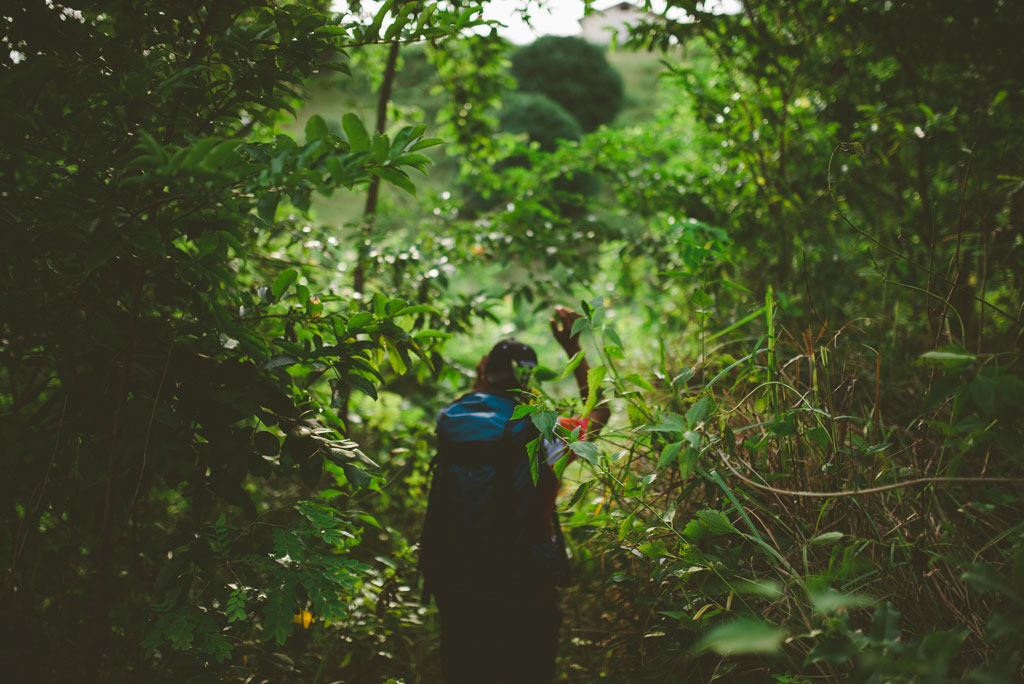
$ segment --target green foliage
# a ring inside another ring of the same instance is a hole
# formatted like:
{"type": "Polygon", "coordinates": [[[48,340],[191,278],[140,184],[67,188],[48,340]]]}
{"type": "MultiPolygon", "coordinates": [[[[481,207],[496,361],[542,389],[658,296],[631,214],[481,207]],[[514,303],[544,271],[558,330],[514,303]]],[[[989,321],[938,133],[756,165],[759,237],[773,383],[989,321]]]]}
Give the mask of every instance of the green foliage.
{"type": "MultiPolygon", "coordinates": [[[[678,2],[696,21],[641,26],[633,42],[665,47],[666,74],[625,128],[599,127],[555,147],[497,133],[500,100],[509,98],[508,43],[476,32],[478,3],[383,3],[373,16],[333,15],[316,2],[269,7],[235,0],[207,5],[39,5],[9,11],[2,37],[0,154],[3,304],[0,352],[4,582],[4,671],[19,680],[138,678],[151,681],[412,681],[438,678],[436,616],[415,597],[415,546],[429,485],[433,415],[469,383],[480,355],[501,335],[531,340],[550,367],[538,371],[536,396],[515,412],[569,445],[556,470],[566,488],[558,504],[578,583],[567,590],[559,670],[564,681],[1011,681],[1020,678],[1024,405],[1020,365],[1021,73],[1013,51],[1024,17],[1016,4],[808,2],[751,5],[742,15],[709,15],[699,3],[678,2]],[[565,398],[583,353],[560,365],[546,333],[550,305],[579,300],[590,391],[585,402],[565,398]],[[391,40],[402,44],[394,98],[381,134],[370,122],[391,40]],[[558,426],[556,416],[587,414],[602,402],[615,410],[596,442],[558,426]],[[364,190],[375,177],[388,185],[372,221],[363,221],[364,190]],[[321,96],[290,125],[282,119],[308,91],[321,96]],[[359,97],[327,103],[322,94],[343,88],[359,97]],[[354,287],[355,263],[365,265],[363,288],[354,287]],[[458,197],[460,181],[479,201],[458,197]]],[[[608,87],[586,87],[595,114],[611,99],[608,87]]]]}
{"type": "Polygon", "coordinates": [[[513,92],[505,100],[502,107],[500,119],[501,130],[510,133],[526,133],[530,141],[538,143],[542,151],[549,152],[554,150],[559,140],[578,140],[582,134],[579,122],[560,105],[545,95],[539,93],[521,92],[513,92]]]}
{"type": "Polygon", "coordinates": [[[293,109],[295,88],[318,69],[346,69],[344,47],[377,39],[443,39],[475,24],[472,8],[454,13],[433,3],[405,7],[383,37],[379,30],[392,2],[367,26],[309,4],[264,5],[236,2],[135,6],[101,3],[75,10],[56,4],[20,7],[5,19],[0,84],[5,97],[2,155],[3,200],[4,364],[4,552],[9,564],[3,591],[5,652],[41,655],[3,664],[17,679],[100,679],[129,676],[186,681],[210,662],[237,663],[239,645],[288,640],[292,617],[305,606],[327,623],[348,616],[370,567],[352,556],[364,523],[348,501],[380,486],[379,467],[345,437],[345,404],[353,389],[375,396],[387,368],[404,375],[417,355],[432,369],[430,307],[379,292],[361,302],[318,285],[311,265],[291,263],[285,251],[301,232],[313,197],[362,186],[373,176],[413,193],[409,170],[423,171],[429,159],[419,151],[441,141],[425,138],[422,124],[371,136],[357,116],[346,114],[341,138],[318,116],[308,120],[304,145],[273,130],[280,115],[293,109]],[[326,482],[336,487],[335,505],[306,501],[326,482]],[[61,656],[47,655],[48,644],[61,644],[61,656]]]}
{"type": "Polygon", "coordinates": [[[540,93],[555,101],[577,119],[585,131],[594,131],[598,126],[611,122],[622,106],[623,89],[621,76],[608,62],[601,48],[576,37],[544,36],[529,45],[518,49],[512,56],[511,70],[520,91],[540,93]]]}

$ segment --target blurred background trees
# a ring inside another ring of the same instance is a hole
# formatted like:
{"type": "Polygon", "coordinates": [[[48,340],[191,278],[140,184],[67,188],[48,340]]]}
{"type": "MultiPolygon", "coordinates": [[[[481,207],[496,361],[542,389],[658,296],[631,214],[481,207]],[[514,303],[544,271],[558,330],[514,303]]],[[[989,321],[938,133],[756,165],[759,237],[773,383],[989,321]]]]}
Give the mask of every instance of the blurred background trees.
{"type": "Polygon", "coordinates": [[[592,131],[602,124],[611,123],[622,106],[623,88],[621,76],[608,62],[603,49],[580,38],[569,36],[542,36],[532,43],[516,50],[511,57],[511,72],[520,91],[541,93],[558,103],[576,118],[585,131],[592,131]]]}

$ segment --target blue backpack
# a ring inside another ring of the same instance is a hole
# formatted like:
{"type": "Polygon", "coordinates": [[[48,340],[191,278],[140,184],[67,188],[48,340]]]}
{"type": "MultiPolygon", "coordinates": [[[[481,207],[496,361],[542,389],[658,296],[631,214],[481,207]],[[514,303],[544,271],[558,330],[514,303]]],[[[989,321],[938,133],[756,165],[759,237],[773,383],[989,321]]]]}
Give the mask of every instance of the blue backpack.
{"type": "Polygon", "coordinates": [[[537,485],[533,484],[526,445],[539,434],[529,419],[510,420],[516,401],[505,397],[474,392],[463,397],[442,412],[437,422],[438,452],[432,463],[433,474],[420,547],[420,570],[424,578],[424,597],[452,590],[499,591],[503,588],[567,584],[568,563],[562,534],[555,511],[550,509],[558,484],[550,468],[541,463],[537,485]]]}

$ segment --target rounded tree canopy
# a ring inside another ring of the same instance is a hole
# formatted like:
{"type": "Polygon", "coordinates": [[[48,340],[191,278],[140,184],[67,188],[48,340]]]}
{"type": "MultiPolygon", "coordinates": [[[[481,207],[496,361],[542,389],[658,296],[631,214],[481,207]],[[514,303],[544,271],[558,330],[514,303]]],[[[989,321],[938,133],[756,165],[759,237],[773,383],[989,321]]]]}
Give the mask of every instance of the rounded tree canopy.
{"type": "Polygon", "coordinates": [[[608,62],[602,49],[578,37],[544,36],[533,43],[518,50],[512,55],[512,72],[518,83],[519,90],[542,93],[561,105],[579,121],[585,131],[590,131],[605,123],[612,121],[622,106],[623,89],[621,76],[608,62]]]}
{"type": "Polygon", "coordinates": [[[500,115],[501,130],[512,133],[527,133],[531,141],[538,142],[542,150],[550,152],[556,148],[558,140],[578,140],[582,134],[582,128],[576,118],[563,107],[544,94],[531,92],[512,92],[505,98],[500,115]]]}

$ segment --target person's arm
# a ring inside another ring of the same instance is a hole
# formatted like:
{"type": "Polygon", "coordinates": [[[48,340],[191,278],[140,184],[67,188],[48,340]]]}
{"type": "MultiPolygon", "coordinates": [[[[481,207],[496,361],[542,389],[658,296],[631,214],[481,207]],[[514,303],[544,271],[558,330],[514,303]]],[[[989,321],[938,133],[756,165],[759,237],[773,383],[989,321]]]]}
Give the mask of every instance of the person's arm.
{"type": "MultiPolygon", "coordinates": [[[[573,336],[571,332],[574,321],[583,315],[562,306],[555,306],[555,316],[550,322],[553,335],[556,340],[565,351],[570,359],[580,350],[578,335],[573,336]]],[[[585,418],[589,419],[588,436],[596,435],[605,424],[610,416],[610,410],[608,406],[602,404],[595,407],[585,418]]],[[[587,377],[589,366],[584,357],[574,371],[574,375],[582,400],[586,402],[590,392],[587,377]]],[[[597,393],[601,390],[594,388],[597,393]]]]}

